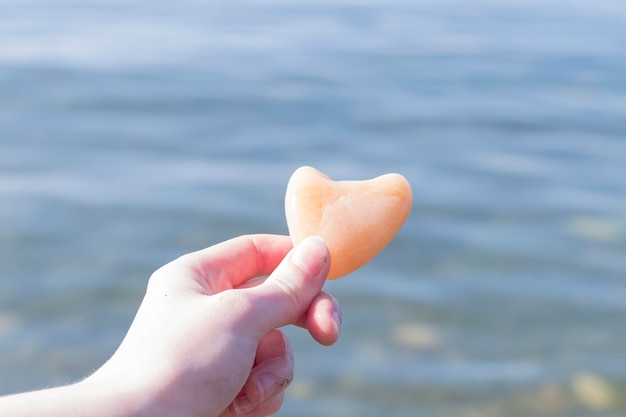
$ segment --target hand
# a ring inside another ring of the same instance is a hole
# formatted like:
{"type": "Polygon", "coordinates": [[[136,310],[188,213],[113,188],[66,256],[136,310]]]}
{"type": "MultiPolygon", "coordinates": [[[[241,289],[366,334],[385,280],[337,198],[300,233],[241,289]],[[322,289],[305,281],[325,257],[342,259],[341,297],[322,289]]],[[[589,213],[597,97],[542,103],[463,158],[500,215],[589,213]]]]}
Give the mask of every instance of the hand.
{"type": "Polygon", "coordinates": [[[96,413],[103,416],[228,416],[243,415],[251,417],[266,416],[277,412],[282,403],[283,391],[293,378],[293,358],[290,345],[278,327],[294,324],[306,327],[313,338],[321,344],[330,345],[338,339],[341,317],[339,305],[331,296],[321,291],[331,262],[327,249],[320,238],[308,238],[291,251],[291,241],[287,236],[255,235],[236,238],[197,252],[186,255],[160,268],[150,279],[145,297],[124,340],[115,354],[105,365],[84,381],[83,390],[111,390],[118,394],[102,398],[103,406],[111,413],[96,413]]]}

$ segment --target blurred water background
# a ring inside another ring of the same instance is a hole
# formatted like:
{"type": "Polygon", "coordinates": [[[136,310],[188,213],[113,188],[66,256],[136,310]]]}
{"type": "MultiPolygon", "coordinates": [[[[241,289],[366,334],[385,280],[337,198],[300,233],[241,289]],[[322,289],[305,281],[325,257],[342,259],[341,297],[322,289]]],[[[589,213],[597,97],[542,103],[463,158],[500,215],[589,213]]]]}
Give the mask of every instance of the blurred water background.
{"type": "Polygon", "coordinates": [[[368,266],[327,287],[344,305],[344,329],[339,343],[330,349],[317,346],[301,329],[287,329],[295,345],[297,375],[280,415],[297,417],[442,416],[624,416],[626,407],[626,3],[620,1],[370,0],[234,1],[0,0],[0,394],[75,381],[105,361],[121,340],[141,300],[150,272],[179,255],[243,233],[287,233],[282,204],[287,179],[299,165],[312,165],[336,179],[363,179],[389,172],[404,173],[415,191],[412,215],[394,242],[368,266]]]}

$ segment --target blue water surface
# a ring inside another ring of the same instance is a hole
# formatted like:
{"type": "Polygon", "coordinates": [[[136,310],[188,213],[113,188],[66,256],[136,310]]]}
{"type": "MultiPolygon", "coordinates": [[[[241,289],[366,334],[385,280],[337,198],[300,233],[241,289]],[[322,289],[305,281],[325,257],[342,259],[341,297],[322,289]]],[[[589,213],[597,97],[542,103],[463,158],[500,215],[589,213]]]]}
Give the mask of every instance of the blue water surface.
{"type": "Polygon", "coordinates": [[[119,344],[141,300],[150,273],[176,256],[245,233],[287,233],[282,200],[289,175],[300,165],[313,165],[335,179],[365,179],[389,172],[405,174],[414,191],[412,215],[395,240],[371,264],[326,288],[342,302],[345,323],[340,341],[332,349],[316,346],[301,329],[286,329],[296,349],[296,376],[279,415],[304,417],[341,416],[617,416],[626,413],[626,203],[626,4],[619,1],[487,1],[374,0],[229,2],[205,1],[0,0],[0,394],[76,381],[103,363],[119,344]]]}

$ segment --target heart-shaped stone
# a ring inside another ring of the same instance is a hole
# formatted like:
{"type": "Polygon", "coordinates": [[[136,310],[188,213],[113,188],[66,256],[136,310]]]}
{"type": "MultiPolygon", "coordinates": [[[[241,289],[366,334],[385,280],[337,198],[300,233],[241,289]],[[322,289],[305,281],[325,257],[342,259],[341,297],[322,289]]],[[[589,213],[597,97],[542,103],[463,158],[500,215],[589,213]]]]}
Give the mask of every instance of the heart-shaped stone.
{"type": "Polygon", "coordinates": [[[318,235],[324,240],[329,249],[331,257],[331,266],[328,279],[336,279],[356,270],[376,256],[394,237],[400,229],[409,215],[412,205],[412,194],[410,186],[405,178],[398,174],[387,174],[372,179],[360,181],[334,181],[312,167],[301,167],[294,172],[289,181],[285,197],[285,212],[290,235],[294,245],[311,235],[318,235]]]}

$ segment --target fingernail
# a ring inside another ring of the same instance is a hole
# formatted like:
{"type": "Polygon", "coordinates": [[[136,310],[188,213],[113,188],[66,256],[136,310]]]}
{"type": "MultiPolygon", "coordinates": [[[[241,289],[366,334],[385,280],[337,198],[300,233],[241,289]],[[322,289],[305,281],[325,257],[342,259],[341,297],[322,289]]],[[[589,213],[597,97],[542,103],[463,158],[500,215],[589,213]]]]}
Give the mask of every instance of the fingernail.
{"type": "Polygon", "coordinates": [[[333,322],[335,329],[339,335],[341,325],[342,323],[343,317],[341,308],[338,302],[335,298],[331,296],[333,300],[332,314],[333,322]]]}
{"type": "Polygon", "coordinates": [[[249,400],[247,396],[242,396],[235,399],[232,404],[232,408],[235,415],[244,415],[256,409],[257,405],[253,403],[249,400]]]}
{"type": "Polygon", "coordinates": [[[257,379],[257,388],[261,399],[260,402],[264,401],[272,395],[273,395],[276,390],[278,384],[276,378],[272,374],[268,373],[262,373],[257,379]]]}
{"type": "Polygon", "coordinates": [[[295,247],[290,256],[290,261],[309,273],[312,276],[316,277],[320,272],[325,264],[328,263],[328,252],[324,242],[319,236],[310,236],[305,239],[295,247]]]}

